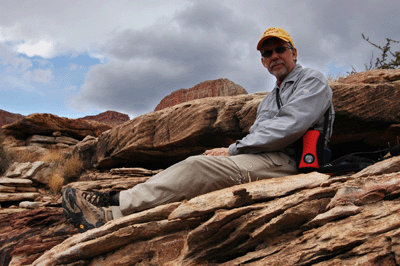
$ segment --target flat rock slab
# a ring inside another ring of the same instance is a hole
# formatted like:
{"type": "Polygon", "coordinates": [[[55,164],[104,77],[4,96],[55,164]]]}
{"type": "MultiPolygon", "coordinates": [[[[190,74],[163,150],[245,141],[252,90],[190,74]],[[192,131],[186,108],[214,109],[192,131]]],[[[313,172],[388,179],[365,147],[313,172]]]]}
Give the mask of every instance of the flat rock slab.
{"type": "Polygon", "coordinates": [[[0,185],[9,186],[29,186],[33,183],[32,181],[28,179],[14,178],[1,177],[0,180],[0,185]]]}
{"type": "Polygon", "coordinates": [[[0,202],[4,202],[19,201],[29,200],[33,200],[41,195],[40,193],[1,193],[0,196],[0,202]]]}
{"type": "Polygon", "coordinates": [[[302,174],[291,176],[268,179],[232,187],[220,190],[218,193],[210,193],[196,197],[182,204],[170,215],[169,219],[175,219],[203,215],[219,209],[229,209],[249,204],[256,201],[273,199],[277,197],[281,197],[302,189],[318,187],[324,182],[328,180],[330,176],[320,173],[314,172],[309,174],[302,174]]]}
{"type": "Polygon", "coordinates": [[[11,193],[16,191],[16,187],[8,186],[6,186],[0,185],[0,192],[6,192],[11,193]]]}

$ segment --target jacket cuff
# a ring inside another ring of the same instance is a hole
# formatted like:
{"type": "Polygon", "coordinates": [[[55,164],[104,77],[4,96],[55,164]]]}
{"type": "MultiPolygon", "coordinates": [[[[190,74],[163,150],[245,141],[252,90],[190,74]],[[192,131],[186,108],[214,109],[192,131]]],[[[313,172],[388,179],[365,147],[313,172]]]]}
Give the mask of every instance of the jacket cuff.
{"type": "Polygon", "coordinates": [[[234,143],[230,145],[229,148],[229,154],[232,155],[238,155],[239,153],[238,149],[236,147],[236,143],[234,143]]]}

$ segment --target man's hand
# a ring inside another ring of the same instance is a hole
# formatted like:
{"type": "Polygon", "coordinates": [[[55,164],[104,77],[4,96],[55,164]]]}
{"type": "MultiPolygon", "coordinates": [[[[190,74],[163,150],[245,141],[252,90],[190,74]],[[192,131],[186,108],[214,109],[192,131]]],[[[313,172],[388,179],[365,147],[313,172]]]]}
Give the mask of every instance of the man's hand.
{"type": "Polygon", "coordinates": [[[208,150],[204,152],[205,155],[216,156],[230,156],[229,152],[229,148],[213,148],[215,149],[208,150]]]}

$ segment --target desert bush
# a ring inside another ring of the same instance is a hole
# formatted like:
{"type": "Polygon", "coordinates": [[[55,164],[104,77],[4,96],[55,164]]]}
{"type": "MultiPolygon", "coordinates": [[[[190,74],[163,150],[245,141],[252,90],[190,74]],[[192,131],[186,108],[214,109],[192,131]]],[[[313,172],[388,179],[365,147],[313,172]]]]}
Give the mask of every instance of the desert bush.
{"type": "Polygon", "coordinates": [[[57,150],[49,150],[49,152],[40,159],[50,165],[51,165],[53,171],[49,181],[48,187],[55,192],[60,191],[65,182],[69,182],[75,178],[79,177],[83,170],[83,165],[81,161],[76,157],[72,156],[68,158],[61,150],[57,150]]]}
{"type": "Polygon", "coordinates": [[[64,178],[66,181],[70,181],[74,179],[75,178],[79,177],[83,170],[83,165],[81,161],[78,157],[72,156],[74,157],[69,158],[64,161],[62,166],[58,168],[62,171],[62,174],[64,178]]]}
{"type": "Polygon", "coordinates": [[[21,163],[28,162],[43,161],[49,165],[52,173],[49,179],[48,186],[52,191],[56,192],[60,191],[63,185],[67,182],[69,182],[79,177],[83,170],[83,163],[76,157],[68,155],[62,150],[58,149],[48,149],[46,153],[33,152],[25,149],[20,150],[16,149],[8,150],[3,144],[4,140],[4,136],[0,134],[0,175],[4,173],[9,167],[9,166],[15,162],[21,163]]]}
{"type": "Polygon", "coordinates": [[[52,164],[56,167],[63,166],[63,165],[66,160],[65,155],[58,149],[49,149],[47,153],[39,159],[42,161],[46,163],[52,164]]]}
{"type": "MultiPolygon", "coordinates": [[[[400,68],[400,51],[391,51],[392,47],[391,47],[393,43],[400,43],[400,42],[386,37],[386,45],[382,46],[376,44],[370,41],[369,37],[367,37],[362,33],[362,38],[369,43],[375,47],[382,51],[381,56],[374,59],[373,51],[371,57],[370,62],[365,64],[365,69],[366,71],[374,69],[395,69],[400,68]]],[[[352,65],[352,71],[346,73],[351,75],[357,73],[357,71],[352,65]]]]}
{"type": "Polygon", "coordinates": [[[60,191],[65,182],[65,180],[62,174],[57,173],[53,173],[50,177],[49,179],[48,186],[51,190],[52,191],[56,193],[60,191]]]}
{"type": "Polygon", "coordinates": [[[368,37],[365,37],[363,33],[362,35],[363,39],[365,40],[372,45],[382,51],[381,57],[379,58],[378,56],[375,60],[375,63],[373,63],[373,53],[369,64],[365,64],[366,70],[377,69],[395,69],[400,67],[400,51],[391,52],[391,44],[394,43],[400,43],[400,41],[398,41],[388,38],[386,38],[386,44],[385,46],[381,46],[374,43],[370,41],[368,37]],[[391,58],[388,57],[391,56],[391,58]]]}
{"type": "Polygon", "coordinates": [[[75,156],[67,156],[60,150],[49,150],[49,152],[40,159],[40,160],[52,165],[53,169],[64,178],[68,181],[79,176],[83,170],[83,165],[81,161],[75,156]]]}

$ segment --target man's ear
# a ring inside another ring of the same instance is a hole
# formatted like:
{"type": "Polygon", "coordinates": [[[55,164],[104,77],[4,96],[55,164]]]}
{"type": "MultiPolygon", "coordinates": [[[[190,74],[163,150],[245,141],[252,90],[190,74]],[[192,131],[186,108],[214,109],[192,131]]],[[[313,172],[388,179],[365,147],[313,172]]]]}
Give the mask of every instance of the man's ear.
{"type": "Polygon", "coordinates": [[[292,49],[292,54],[294,58],[295,61],[297,58],[297,49],[295,48],[292,49]]]}
{"type": "Polygon", "coordinates": [[[261,61],[264,67],[267,68],[268,68],[267,64],[266,60],[267,61],[264,57],[261,57],[261,61]]]}

